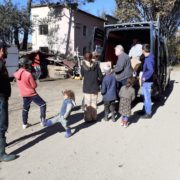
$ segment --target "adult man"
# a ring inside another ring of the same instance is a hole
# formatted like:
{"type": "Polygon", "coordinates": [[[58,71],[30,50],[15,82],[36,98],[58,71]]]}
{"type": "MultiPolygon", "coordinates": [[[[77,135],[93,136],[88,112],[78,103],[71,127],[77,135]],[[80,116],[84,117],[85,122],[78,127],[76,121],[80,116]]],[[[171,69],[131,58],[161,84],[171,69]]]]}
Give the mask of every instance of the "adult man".
{"type": "Polygon", "coordinates": [[[7,45],[4,41],[0,39],[0,161],[10,161],[15,159],[17,157],[14,155],[10,155],[6,154],[5,149],[6,143],[5,132],[7,131],[8,125],[8,98],[10,97],[11,93],[11,89],[10,82],[7,70],[5,66],[5,62],[4,60],[7,56],[7,45]]]}
{"type": "Polygon", "coordinates": [[[145,114],[142,116],[140,117],[147,119],[147,118],[151,118],[152,114],[152,108],[151,93],[151,89],[153,82],[154,64],[154,56],[151,52],[150,54],[150,45],[148,44],[144,44],[142,48],[143,52],[143,53],[145,57],[143,68],[142,81],[142,90],[144,97],[144,106],[145,114]]]}
{"type": "Polygon", "coordinates": [[[119,91],[121,87],[121,86],[125,85],[128,78],[132,76],[132,71],[133,73],[132,69],[129,56],[124,52],[124,49],[122,45],[117,45],[115,48],[115,55],[118,56],[118,59],[115,67],[114,70],[116,76],[117,86],[118,94],[119,92],[119,91]]]}

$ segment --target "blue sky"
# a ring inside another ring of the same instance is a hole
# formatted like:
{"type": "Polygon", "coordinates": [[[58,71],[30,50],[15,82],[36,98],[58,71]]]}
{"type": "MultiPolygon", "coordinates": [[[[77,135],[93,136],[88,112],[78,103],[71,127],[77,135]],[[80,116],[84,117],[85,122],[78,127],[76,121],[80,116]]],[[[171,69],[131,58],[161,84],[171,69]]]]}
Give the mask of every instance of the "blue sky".
{"type": "MultiPolygon", "coordinates": [[[[101,12],[106,12],[106,14],[113,15],[114,10],[115,12],[116,3],[115,5],[115,0],[95,0],[95,2],[93,3],[88,3],[85,5],[81,5],[79,8],[87,12],[96,16],[99,16],[103,13],[101,12]]],[[[26,6],[26,4],[27,0],[12,0],[12,2],[16,4],[19,7],[26,6]]],[[[31,36],[29,36],[29,40],[30,42],[32,41],[31,36]]],[[[4,2],[2,1],[4,0],[0,0],[0,3],[4,2]]]]}
{"type": "MultiPolygon", "coordinates": [[[[108,14],[113,15],[113,13],[115,9],[116,5],[115,4],[115,0],[95,0],[95,2],[93,3],[87,3],[86,5],[82,6],[80,6],[80,10],[81,9],[85,11],[94,15],[98,15],[97,16],[101,15],[102,12],[105,11],[107,15],[108,14]]],[[[14,3],[21,7],[21,6],[25,6],[27,1],[25,0],[12,0],[14,3]]],[[[4,2],[2,1],[4,0],[0,0],[0,3],[4,2]]]]}
{"type": "Polygon", "coordinates": [[[115,0],[95,0],[95,2],[93,3],[88,3],[84,6],[81,6],[80,8],[85,11],[87,12],[98,16],[101,15],[102,12],[105,11],[107,15],[108,14],[113,15],[114,9],[115,11],[116,3],[115,5],[115,0]]]}

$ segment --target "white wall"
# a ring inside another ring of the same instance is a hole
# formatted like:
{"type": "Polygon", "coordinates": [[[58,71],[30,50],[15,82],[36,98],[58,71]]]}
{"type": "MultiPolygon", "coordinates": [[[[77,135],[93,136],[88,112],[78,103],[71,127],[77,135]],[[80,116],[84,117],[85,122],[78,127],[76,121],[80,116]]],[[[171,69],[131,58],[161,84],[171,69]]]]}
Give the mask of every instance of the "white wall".
{"type": "MultiPolygon", "coordinates": [[[[39,27],[40,23],[37,21],[43,18],[48,18],[48,14],[50,11],[49,7],[44,6],[40,6],[38,7],[33,7],[31,11],[32,15],[32,20],[35,25],[34,30],[32,34],[32,46],[33,50],[38,49],[41,47],[47,46],[50,50],[59,51],[59,52],[64,54],[66,51],[66,46],[68,29],[69,27],[70,13],[68,9],[60,7],[61,6],[57,7],[56,11],[58,16],[51,18],[51,19],[48,23],[48,28],[49,34],[47,35],[40,35],[39,32],[39,27]]],[[[75,53],[74,52],[78,46],[79,50],[79,51],[82,56],[82,51],[83,47],[90,47],[92,39],[92,35],[94,27],[94,26],[103,27],[104,22],[98,18],[92,16],[87,14],[88,13],[82,13],[82,11],[75,11],[73,15],[72,22],[69,45],[69,49],[71,53],[75,53]],[[83,34],[83,25],[87,25],[87,33],[86,38],[83,34]],[[80,29],[76,28],[77,23],[80,24],[80,29]],[[75,20],[75,25],[74,23],[75,20]]]]}
{"type": "MultiPolygon", "coordinates": [[[[55,17],[51,17],[51,19],[48,23],[48,30],[49,34],[47,35],[40,35],[39,32],[39,25],[44,23],[41,23],[43,18],[46,19],[44,18],[48,19],[48,14],[50,11],[51,10],[47,7],[34,7],[36,8],[32,8],[32,19],[34,26],[34,30],[32,34],[32,46],[33,50],[38,49],[41,47],[47,46],[49,49],[50,50],[58,51],[62,53],[65,53],[66,49],[67,35],[69,24],[69,18],[70,16],[69,11],[68,9],[64,9],[58,8],[59,14],[60,17],[54,18],[55,17]]],[[[69,49],[72,51],[74,51],[74,30],[72,27],[71,29],[69,49]]]]}
{"type": "Polygon", "coordinates": [[[84,13],[80,11],[76,11],[75,14],[75,42],[74,46],[75,49],[78,48],[81,55],[83,55],[83,48],[86,47],[87,51],[92,51],[91,46],[92,48],[93,35],[94,31],[94,27],[98,27],[103,29],[104,25],[104,21],[96,17],[90,15],[86,13],[84,13]],[[84,24],[87,28],[87,32],[86,36],[83,36],[83,28],[84,24]]]}

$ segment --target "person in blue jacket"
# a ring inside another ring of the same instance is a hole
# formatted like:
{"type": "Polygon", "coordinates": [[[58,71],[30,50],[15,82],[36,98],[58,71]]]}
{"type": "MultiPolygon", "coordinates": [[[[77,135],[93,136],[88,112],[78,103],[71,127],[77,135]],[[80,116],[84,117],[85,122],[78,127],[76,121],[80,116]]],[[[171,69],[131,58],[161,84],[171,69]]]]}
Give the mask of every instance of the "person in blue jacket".
{"type": "Polygon", "coordinates": [[[148,44],[144,44],[142,48],[143,52],[143,53],[145,57],[143,68],[142,81],[142,91],[144,98],[144,106],[145,114],[140,118],[144,118],[146,119],[151,118],[152,114],[152,107],[151,92],[151,88],[153,83],[154,65],[154,56],[151,52],[150,54],[150,45],[148,44]]]}
{"type": "Polygon", "coordinates": [[[75,96],[73,91],[71,90],[66,90],[63,92],[64,100],[61,107],[59,115],[47,120],[44,125],[48,127],[53,125],[57,123],[62,123],[60,124],[64,127],[65,131],[65,137],[68,138],[72,135],[70,127],[68,125],[68,117],[69,117],[71,112],[73,108],[76,104],[75,103],[75,96]]]}
{"type": "Polygon", "coordinates": [[[101,89],[101,94],[103,95],[104,107],[104,120],[107,121],[108,121],[109,110],[111,113],[111,118],[114,123],[115,121],[115,100],[117,99],[116,86],[116,80],[115,76],[111,73],[111,67],[107,65],[107,66],[104,67],[105,77],[103,79],[101,89]]]}

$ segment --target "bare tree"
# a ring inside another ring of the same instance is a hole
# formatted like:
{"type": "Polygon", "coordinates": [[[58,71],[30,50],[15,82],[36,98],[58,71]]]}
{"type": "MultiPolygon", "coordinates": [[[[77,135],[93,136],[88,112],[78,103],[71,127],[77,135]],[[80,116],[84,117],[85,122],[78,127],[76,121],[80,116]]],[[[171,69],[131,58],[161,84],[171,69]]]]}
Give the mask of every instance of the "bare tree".
{"type": "Polygon", "coordinates": [[[155,21],[157,20],[157,16],[160,16],[160,20],[162,21],[163,29],[166,35],[166,36],[170,37],[176,30],[179,24],[178,18],[179,18],[180,1],[178,0],[116,0],[117,7],[116,12],[117,17],[119,18],[121,22],[126,22],[147,21],[155,21]]]}

